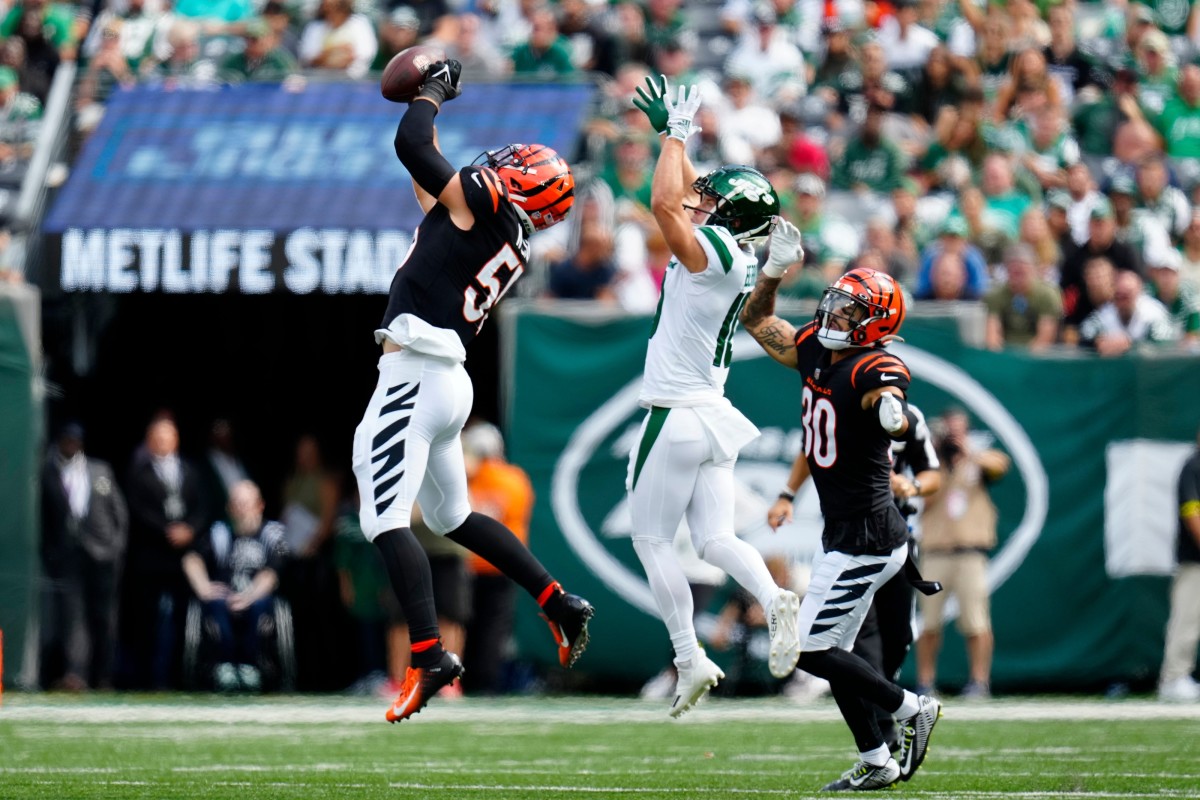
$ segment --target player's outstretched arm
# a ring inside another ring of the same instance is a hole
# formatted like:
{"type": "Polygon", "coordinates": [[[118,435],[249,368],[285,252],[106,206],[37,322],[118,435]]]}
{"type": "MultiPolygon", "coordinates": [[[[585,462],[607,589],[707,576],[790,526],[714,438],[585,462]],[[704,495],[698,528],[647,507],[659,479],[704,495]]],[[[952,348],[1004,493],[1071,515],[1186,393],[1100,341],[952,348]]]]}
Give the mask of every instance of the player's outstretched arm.
{"type": "Polygon", "coordinates": [[[463,226],[460,217],[470,214],[457,172],[438,149],[434,120],[442,103],[460,95],[459,80],[461,69],[459,62],[452,60],[431,65],[421,89],[400,121],[394,143],[396,155],[412,176],[419,203],[426,212],[432,207],[432,198],[446,206],[461,227],[470,227],[473,217],[463,226]]]}
{"type": "Polygon", "coordinates": [[[755,286],[740,315],[741,323],[767,353],[778,362],[792,368],[797,367],[797,355],[795,343],[797,332],[793,325],[775,315],[775,304],[778,287],[781,281],[779,277],[772,278],[760,272],[755,286]]]}
{"type": "Polygon", "coordinates": [[[679,87],[678,99],[672,103],[669,94],[662,98],[668,113],[668,129],[652,180],[651,209],[666,243],[677,260],[691,273],[702,273],[708,266],[707,255],[697,239],[690,215],[683,205],[691,184],[683,179],[686,174],[696,174],[683,148],[687,138],[698,130],[692,121],[700,105],[700,93],[698,87],[679,87]]]}
{"type": "Polygon", "coordinates": [[[792,465],[787,482],[776,500],[768,511],[768,525],[774,530],[786,522],[793,521],[795,496],[810,476],[810,469],[805,454],[800,451],[792,465]]]}

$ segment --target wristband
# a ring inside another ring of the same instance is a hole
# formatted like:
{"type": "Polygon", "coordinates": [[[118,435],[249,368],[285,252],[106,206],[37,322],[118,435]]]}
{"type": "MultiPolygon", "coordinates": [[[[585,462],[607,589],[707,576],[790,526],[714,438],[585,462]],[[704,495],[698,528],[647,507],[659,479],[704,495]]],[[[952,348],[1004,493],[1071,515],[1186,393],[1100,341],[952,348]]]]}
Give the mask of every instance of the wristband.
{"type": "Polygon", "coordinates": [[[790,490],[790,488],[785,485],[785,489],[781,490],[778,496],[780,499],[784,499],[790,502],[793,502],[795,498],[795,493],[790,490]]]}

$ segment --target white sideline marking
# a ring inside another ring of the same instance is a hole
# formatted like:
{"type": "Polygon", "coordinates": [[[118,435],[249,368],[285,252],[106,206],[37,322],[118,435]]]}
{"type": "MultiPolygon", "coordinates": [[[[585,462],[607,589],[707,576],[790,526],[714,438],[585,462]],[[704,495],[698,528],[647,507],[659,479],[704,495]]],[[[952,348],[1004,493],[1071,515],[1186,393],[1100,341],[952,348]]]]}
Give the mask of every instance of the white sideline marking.
{"type": "MultiPolygon", "coordinates": [[[[263,726],[299,733],[317,726],[339,725],[386,728],[380,704],[337,698],[284,698],[277,702],[261,701],[232,704],[128,702],[106,697],[67,705],[48,701],[37,695],[9,695],[0,709],[0,723],[52,723],[61,725],[131,723],[245,725],[248,732],[259,733],[263,726]]],[[[783,700],[724,700],[716,697],[684,721],[667,721],[660,704],[627,699],[581,697],[572,699],[561,698],[512,700],[470,699],[452,704],[430,704],[427,715],[409,725],[425,726],[440,723],[472,723],[498,726],[563,724],[652,723],[658,725],[704,725],[743,721],[788,723],[842,720],[832,700],[798,707],[783,700]]],[[[1149,701],[1041,701],[1027,699],[958,704],[950,697],[945,708],[946,721],[1104,721],[1176,719],[1200,720],[1200,704],[1175,705],[1149,701]]],[[[125,735],[159,738],[173,734],[157,728],[152,731],[129,731],[125,735]]],[[[176,728],[176,734],[191,739],[197,734],[176,728]]],[[[236,734],[227,727],[220,735],[236,734]]]]}

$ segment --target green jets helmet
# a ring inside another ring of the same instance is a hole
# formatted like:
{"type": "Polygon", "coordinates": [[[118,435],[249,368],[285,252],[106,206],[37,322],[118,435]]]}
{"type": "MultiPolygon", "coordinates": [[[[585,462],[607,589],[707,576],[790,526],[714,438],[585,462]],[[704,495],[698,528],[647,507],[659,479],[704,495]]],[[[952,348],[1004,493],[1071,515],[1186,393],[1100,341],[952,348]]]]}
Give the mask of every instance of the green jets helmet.
{"type": "Polygon", "coordinates": [[[709,217],[709,224],[726,228],[737,241],[752,244],[767,238],[773,229],[776,217],[780,212],[780,203],[778,195],[764,174],[748,166],[725,165],[697,179],[692,187],[702,195],[714,198],[717,202],[709,217]]]}

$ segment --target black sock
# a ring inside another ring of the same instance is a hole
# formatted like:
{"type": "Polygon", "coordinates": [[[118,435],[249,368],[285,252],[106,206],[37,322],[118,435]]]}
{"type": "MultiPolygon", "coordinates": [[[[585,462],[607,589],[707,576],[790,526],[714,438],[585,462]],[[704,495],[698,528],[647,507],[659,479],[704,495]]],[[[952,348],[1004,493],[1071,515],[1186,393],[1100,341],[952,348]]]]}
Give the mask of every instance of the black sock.
{"type": "MultiPolygon", "coordinates": [[[[480,513],[472,512],[457,529],[447,534],[447,538],[461,545],[489,562],[536,599],[541,599],[541,595],[555,582],[548,572],[521,541],[503,524],[480,513]]],[[[559,599],[559,595],[552,593],[549,600],[543,600],[543,607],[552,619],[555,615],[552,607],[559,599]]]]}
{"type": "Polygon", "coordinates": [[[829,680],[832,684],[835,680],[845,685],[846,690],[868,702],[873,703],[886,711],[896,711],[903,701],[904,694],[902,689],[883,677],[867,662],[855,654],[839,648],[832,648],[827,650],[802,653],[798,663],[799,668],[816,676],[829,680]]]}
{"type": "MultiPolygon", "coordinates": [[[[374,543],[381,554],[392,586],[406,618],[413,647],[440,638],[433,595],[431,572],[427,555],[409,528],[399,528],[384,532],[375,538],[374,543]]],[[[439,644],[412,651],[412,666],[420,668],[434,666],[441,657],[442,649],[439,644]]]]}

